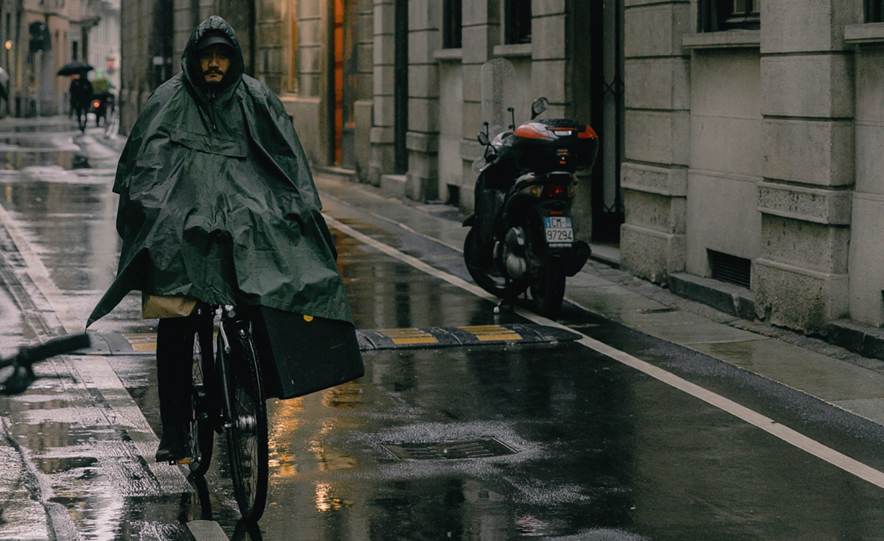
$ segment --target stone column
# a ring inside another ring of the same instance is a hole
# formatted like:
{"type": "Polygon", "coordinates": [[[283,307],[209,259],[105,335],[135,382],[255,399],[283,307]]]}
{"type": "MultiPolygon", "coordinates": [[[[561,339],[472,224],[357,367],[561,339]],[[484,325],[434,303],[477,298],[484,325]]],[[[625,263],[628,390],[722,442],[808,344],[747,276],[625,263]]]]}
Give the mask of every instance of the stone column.
{"type": "MultiPolygon", "coordinates": [[[[568,34],[567,25],[566,2],[562,1],[532,0],[532,63],[531,67],[532,87],[531,99],[544,95],[550,100],[550,107],[544,118],[567,118],[566,112],[571,105],[573,91],[568,70],[567,50],[565,41],[568,34]]],[[[589,50],[584,50],[581,54],[589,54],[589,50]]],[[[575,51],[580,51],[580,46],[575,46],[575,51]]]]}
{"type": "Polygon", "coordinates": [[[395,105],[394,98],[395,12],[394,0],[374,0],[373,83],[373,117],[370,138],[371,145],[369,166],[366,181],[379,187],[381,175],[392,170],[394,161],[394,121],[395,105]]]}
{"type": "MultiPolygon", "coordinates": [[[[181,69],[180,59],[184,49],[193,31],[199,23],[209,16],[201,18],[201,11],[209,12],[211,9],[201,10],[202,5],[207,0],[173,0],[174,12],[174,18],[173,73],[178,73],[181,69]]],[[[208,7],[214,7],[214,2],[213,4],[208,7]]]]}
{"type": "Polygon", "coordinates": [[[422,201],[439,198],[438,177],[439,123],[439,83],[438,66],[434,57],[435,50],[441,48],[441,37],[442,3],[438,0],[409,0],[409,29],[408,132],[406,142],[409,158],[408,171],[406,177],[406,195],[411,199],[422,201]]]}
{"type": "Polygon", "coordinates": [[[658,282],[666,282],[669,274],[684,270],[686,257],[685,216],[687,188],[687,171],[690,155],[690,114],[687,100],[679,98],[689,95],[689,56],[685,56],[682,44],[683,36],[690,31],[690,2],[659,2],[655,0],[627,0],[624,19],[625,95],[625,160],[620,170],[625,210],[625,222],[621,227],[621,266],[639,276],[658,282]]]}
{"type": "Polygon", "coordinates": [[[481,104],[481,66],[493,56],[493,47],[501,43],[501,0],[465,0],[463,4],[462,23],[462,37],[463,119],[462,123],[464,139],[461,143],[461,157],[463,161],[463,189],[460,195],[461,200],[474,200],[475,175],[472,170],[472,163],[483,153],[483,148],[477,141],[476,134],[481,128],[482,111],[481,104]]]}
{"type": "Polygon", "coordinates": [[[359,180],[363,182],[369,182],[368,174],[371,157],[371,139],[373,99],[373,27],[373,0],[359,0],[358,4],[357,71],[358,69],[357,100],[354,107],[356,127],[355,142],[357,162],[357,172],[359,180]]]}
{"type": "Polygon", "coordinates": [[[846,316],[848,312],[848,255],[851,188],[854,182],[854,61],[852,50],[844,46],[843,33],[845,23],[854,22],[853,3],[849,0],[793,0],[789,2],[762,2],[761,51],[763,181],[759,187],[759,209],[762,214],[762,254],[755,262],[753,279],[759,315],[769,318],[772,323],[811,333],[824,333],[826,321],[846,316]]]}

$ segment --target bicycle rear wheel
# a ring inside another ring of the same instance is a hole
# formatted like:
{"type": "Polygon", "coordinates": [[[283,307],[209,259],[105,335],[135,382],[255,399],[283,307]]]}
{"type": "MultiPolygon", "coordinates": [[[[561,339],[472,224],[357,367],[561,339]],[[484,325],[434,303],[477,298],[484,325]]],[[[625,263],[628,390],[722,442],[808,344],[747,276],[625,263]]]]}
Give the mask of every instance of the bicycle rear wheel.
{"type": "Polygon", "coordinates": [[[231,397],[231,422],[227,432],[228,451],[235,496],[243,519],[257,521],[262,516],[266,502],[268,483],[268,437],[266,405],[258,359],[251,334],[247,329],[238,328],[228,335],[232,352],[228,364],[229,376],[229,390],[231,397]]]}
{"type": "Polygon", "coordinates": [[[193,476],[201,477],[205,474],[209,467],[212,455],[215,423],[218,415],[217,403],[212,392],[211,380],[214,370],[212,343],[212,321],[210,317],[203,316],[200,320],[194,336],[192,372],[191,403],[192,412],[190,441],[191,461],[188,466],[193,476]]]}

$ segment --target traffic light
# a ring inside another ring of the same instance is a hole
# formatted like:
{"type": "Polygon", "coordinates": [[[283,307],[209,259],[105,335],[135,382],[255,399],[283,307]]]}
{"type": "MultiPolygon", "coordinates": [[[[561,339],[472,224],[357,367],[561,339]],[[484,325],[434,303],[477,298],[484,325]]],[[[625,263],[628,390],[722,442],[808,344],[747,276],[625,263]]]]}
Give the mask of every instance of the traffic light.
{"type": "Polygon", "coordinates": [[[45,50],[50,48],[47,24],[39,21],[34,21],[29,26],[30,41],[29,44],[31,53],[45,50]]]}

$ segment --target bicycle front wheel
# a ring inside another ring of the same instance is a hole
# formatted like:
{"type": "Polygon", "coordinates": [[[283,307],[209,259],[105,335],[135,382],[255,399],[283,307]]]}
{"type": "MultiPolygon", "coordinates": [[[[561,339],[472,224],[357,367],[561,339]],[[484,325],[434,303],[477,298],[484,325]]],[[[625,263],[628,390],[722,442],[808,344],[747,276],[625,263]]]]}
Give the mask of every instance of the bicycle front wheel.
{"type": "Polygon", "coordinates": [[[215,398],[216,394],[212,392],[211,380],[214,370],[212,342],[212,321],[210,317],[199,321],[197,330],[194,334],[192,368],[191,405],[192,409],[191,418],[191,433],[190,441],[191,461],[188,465],[192,475],[198,477],[204,476],[209,467],[213,449],[214,428],[218,415],[218,408],[215,398]]]}
{"type": "Polygon", "coordinates": [[[231,421],[227,433],[228,451],[235,497],[244,519],[256,521],[262,516],[266,502],[268,483],[268,435],[266,405],[257,353],[250,332],[245,329],[237,329],[229,337],[231,349],[228,365],[231,412],[231,421]]]}

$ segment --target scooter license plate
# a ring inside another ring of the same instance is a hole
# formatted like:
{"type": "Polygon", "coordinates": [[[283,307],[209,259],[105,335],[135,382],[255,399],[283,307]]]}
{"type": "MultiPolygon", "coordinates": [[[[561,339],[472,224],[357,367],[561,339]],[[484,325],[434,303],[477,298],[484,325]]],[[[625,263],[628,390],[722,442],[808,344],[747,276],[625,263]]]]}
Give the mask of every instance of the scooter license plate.
{"type": "Polygon", "coordinates": [[[551,246],[572,244],[574,240],[574,235],[572,225],[572,221],[570,217],[552,216],[544,218],[545,233],[547,242],[551,246]]]}

